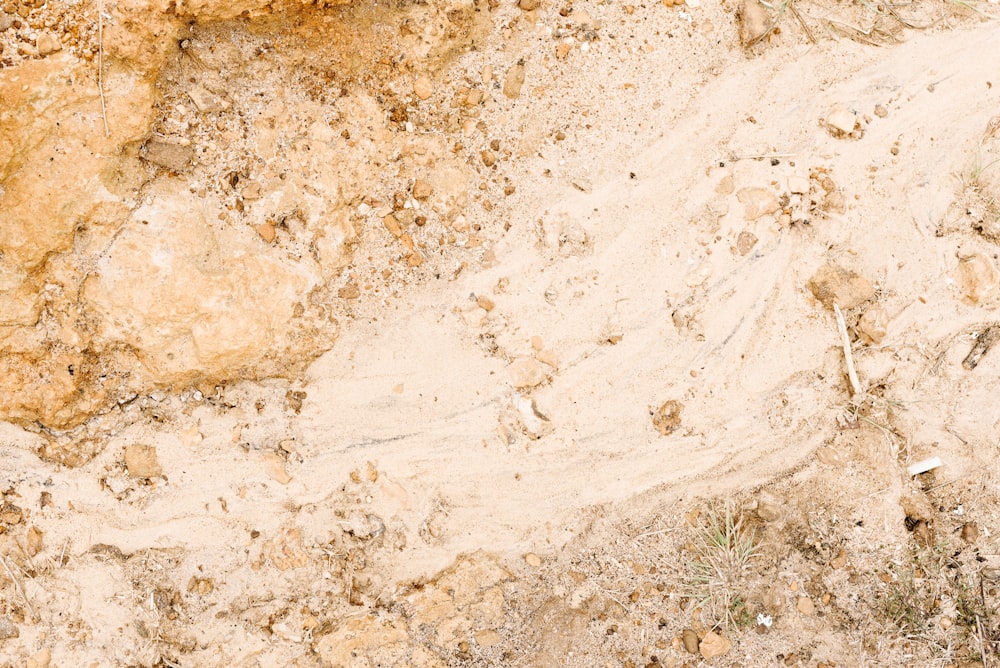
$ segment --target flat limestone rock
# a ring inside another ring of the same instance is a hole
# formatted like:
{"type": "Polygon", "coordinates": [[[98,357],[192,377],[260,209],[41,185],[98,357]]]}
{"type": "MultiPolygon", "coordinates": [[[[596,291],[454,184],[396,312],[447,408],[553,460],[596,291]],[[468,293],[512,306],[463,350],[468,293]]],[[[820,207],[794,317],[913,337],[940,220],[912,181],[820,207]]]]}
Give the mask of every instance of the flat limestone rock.
{"type": "Polygon", "coordinates": [[[144,146],[140,154],[147,161],[175,172],[182,172],[189,164],[194,154],[193,147],[157,141],[149,141],[144,146]]]}
{"type": "MultiPolygon", "coordinates": [[[[275,249],[262,243],[257,233],[249,227],[223,227],[210,225],[205,216],[217,206],[190,193],[179,180],[166,179],[151,190],[148,203],[138,208],[99,263],[98,270],[84,284],[82,295],[89,312],[99,316],[98,345],[109,348],[124,343],[133,349],[147,371],[159,382],[176,383],[202,378],[227,378],[235,368],[257,364],[273,356],[295,329],[296,305],[320,280],[319,269],[304,262],[288,262],[275,249]]],[[[310,344],[305,338],[296,345],[310,344]]]]}

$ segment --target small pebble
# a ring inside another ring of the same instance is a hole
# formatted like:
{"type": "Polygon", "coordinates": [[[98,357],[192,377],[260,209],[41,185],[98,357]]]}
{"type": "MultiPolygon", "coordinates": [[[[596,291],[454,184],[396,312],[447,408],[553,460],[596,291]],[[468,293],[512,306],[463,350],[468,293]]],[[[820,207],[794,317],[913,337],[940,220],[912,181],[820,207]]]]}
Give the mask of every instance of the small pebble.
{"type": "Polygon", "coordinates": [[[694,654],[698,652],[700,641],[696,632],[689,628],[683,630],[682,637],[682,642],[685,650],[689,653],[694,654]]]}
{"type": "Polygon", "coordinates": [[[796,606],[797,610],[802,614],[808,616],[814,614],[815,610],[815,605],[811,598],[805,596],[801,596],[797,599],[796,606]]]}
{"type": "Polygon", "coordinates": [[[285,466],[285,461],[277,452],[269,452],[262,455],[262,459],[264,464],[265,472],[271,479],[283,485],[287,484],[292,480],[292,476],[287,473],[285,466]]]}
{"type": "Polygon", "coordinates": [[[274,226],[269,223],[263,223],[253,227],[264,242],[270,244],[276,239],[276,230],[274,226]]]}
{"type": "Polygon", "coordinates": [[[19,637],[19,629],[9,616],[0,616],[0,641],[19,637]]]}
{"type": "Polygon", "coordinates": [[[736,248],[740,255],[744,256],[748,254],[758,242],[757,236],[751,232],[743,230],[738,236],[736,243],[736,248]]]}
{"type": "Polygon", "coordinates": [[[964,297],[973,304],[983,303],[995,292],[998,284],[998,270],[993,260],[980,252],[961,259],[959,263],[959,278],[964,297]]]}
{"type": "Polygon", "coordinates": [[[476,632],[473,636],[477,644],[482,647],[491,647],[499,643],[501,639],[500,633],[492,629],[485,629],[476,632]]]}
{"type": "Polygon", "coordinates": [[[516,388],[524,388],[537,386],[546,380],[547,376],[541,363],[533,357],[521,357],[514,360],[508,367],[508,373],[511,384],[516,388]]]}
{"type": "Polygon", "coordinates": [[[36,38],[36,46],[39,56],[43,57],[59,51],[62,49],[62,45],[58,39],[55,36],[48,32],[43,32],[36,38]]]}
{"type": "Polygon", "coordinates": [[[511,99],[516,99],[520,97],[522,87],[525,81],[525,66],[523,61],[520,61],[510,68],[505,79],[503,90],[505,96],[511,99]]]}
{"type": "Polygon", "coordinates": [[[886,336],[889,317],[885,309],[881,306],[875,305],[865,311],[859,319],[857,330],[860,338],[863,343],[870,344],[879,344],[886,336]]]}
{"type": "Polygon", "coordinates": [[[671,434],[681,426],[681,413],[683,408],[683,404],[675,400],[668,400],[653,414],[653,424],[662,436],[666,436],[671,434]]]}
{"type": "Polygon", "coordinates": [[[542,563],[541,557],[535,553],[528,553],[524,555],[525,562],[530,566],[534,568],[540,567],[542,563]]]}
{"type": "Polygon", "coordinates": [[[780,208],[779,200],[771,190],[763,188],[746,188],[741,190],[737,194],[737,200],[744,205],[744,218],[750,222],[765,215],[777,212],[780,208]]]}
{"type": "Polygon", "coordinates": [[[414,94],[421,100],[426,100],[432,96],[434,91],[433,83],[428,75],[425,74],[418,76],[413,85],[414,94]]]}
{"type": "Polygon", "coordinates": [[[702,640],[699,646],[699,651],[706,660],[727,654],[732,649],[732,643],[725,637],[710,630],[702,640]]]}
{"type": "Polygon", "coordinates": [[[414,184],[412,190],[412,194],[413,198],[419,201],[427,200],[433,193],[433,188],[429,182],[421,179],[417,179],[414,184]]]}
{"type": "Polygon", "coordinates": [[[828,114],[825,120],[827,126],[831,133],[836,137],[845,137],[851,135],[859,124],[855,114],[842,105],[836,105],[828,114]]]}
{"type": "Polygon", "coordinates": [[[756,0],[743,0],[738,10],[739,32],[740,42],[745,46],[749,46],[758,41],[767,33],[771,25],[770,16],[761,4],[756,0]]]}

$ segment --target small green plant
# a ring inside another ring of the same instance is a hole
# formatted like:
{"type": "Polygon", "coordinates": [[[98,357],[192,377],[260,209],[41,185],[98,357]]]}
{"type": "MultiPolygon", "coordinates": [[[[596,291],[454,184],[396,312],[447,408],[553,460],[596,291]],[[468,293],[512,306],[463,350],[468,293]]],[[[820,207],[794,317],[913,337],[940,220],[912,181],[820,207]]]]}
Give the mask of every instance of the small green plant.
{"type": "Polygon", "coordinates": [[[887,618],[903,632],[917,634],[926,629],[928,616],[926,596],[918,588],[912,575],[907,575],[890,583],[887,589],[883,603],[883,609],[887,618]]]}
{"type": "Polygon", "coordinates": [[[694,538],[694,557],[688,564],[688,574],[686,586],[690,596],[703,611],[711,617],[712,622],[731,628],[749,627],[754,621],[754,615],[747,603],[747,598],[743,590],[745,578],[751,560],[758,551],[755,530],[746,526],[728,503],[722,512],[709,511],[707,524],[694,538]]]}

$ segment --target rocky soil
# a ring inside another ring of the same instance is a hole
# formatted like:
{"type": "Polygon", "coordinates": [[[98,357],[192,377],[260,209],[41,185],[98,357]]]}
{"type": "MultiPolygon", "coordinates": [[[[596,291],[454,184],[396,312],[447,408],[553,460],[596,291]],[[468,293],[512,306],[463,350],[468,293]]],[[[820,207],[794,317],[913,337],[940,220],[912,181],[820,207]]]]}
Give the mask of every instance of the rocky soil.
{"type": "Polygon", "coordinates": [[[1000,53],[996,3],[923,0],[907,5],[831,2],[534,0],[394,2],[261,0],[5,0],[0,8],[0,666],[617,666],[994,666],[1000,659],[1000,503],[997,460],[1000,274],[1000,53]]]}

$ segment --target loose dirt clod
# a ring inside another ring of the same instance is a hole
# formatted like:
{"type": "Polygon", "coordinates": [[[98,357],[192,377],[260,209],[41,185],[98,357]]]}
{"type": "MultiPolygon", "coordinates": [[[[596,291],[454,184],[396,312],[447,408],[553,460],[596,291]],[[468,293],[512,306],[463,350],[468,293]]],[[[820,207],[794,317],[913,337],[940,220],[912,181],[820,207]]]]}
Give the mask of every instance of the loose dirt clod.
{"type": "Polygon", "coordinates": [[[681,413],[683,409],[683,404],[675,400],[668,400],[655,411],[653,415],[653,424],[662,436],[666,436],[677,430],[681,425],[681,413]]]}
{"type": "Polygon", "coordinates": [[[827,263],[818,269],[808,282],[808,286],[815,298],[828,308],[832,309],[835,303],[843,309],[851,309],[874,297],[874,288],[869,281],[857,273],[832,263],[827,263]]]}

